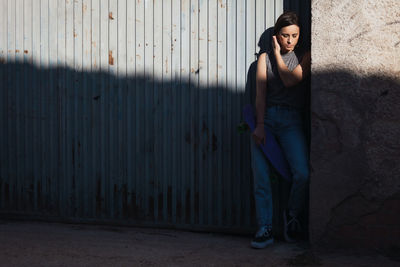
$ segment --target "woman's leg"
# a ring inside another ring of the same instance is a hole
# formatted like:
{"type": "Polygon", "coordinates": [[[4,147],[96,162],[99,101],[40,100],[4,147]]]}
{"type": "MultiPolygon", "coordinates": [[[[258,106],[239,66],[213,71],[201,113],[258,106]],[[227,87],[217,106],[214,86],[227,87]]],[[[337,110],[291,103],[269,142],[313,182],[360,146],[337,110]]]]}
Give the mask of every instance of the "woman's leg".
{"type": "Polygon", "coordinates": [[[272,192],[270,182],[270,168],[268,164],[267,160],[261,149],[255,142],[251,136],[251,158],[252,168],[254,180],[254,193],[256,210],[256,214],[258,227],[272,227],[272,215],[273,211],[272,200],[272,192]]]}
{"type": "Polygon", "coordinates": [[[290,166],[292,174],[292,184],[288,204],[288,209],[291,216],[298,216],[303,209],[306,202],[308,192],[309,170],[309,155],[301,118],[301,114],[295,111],[290,112],[294,114],[286,114],[281,121],[283,124],[279,131],[278,136],[281,146],[290,166]]]}

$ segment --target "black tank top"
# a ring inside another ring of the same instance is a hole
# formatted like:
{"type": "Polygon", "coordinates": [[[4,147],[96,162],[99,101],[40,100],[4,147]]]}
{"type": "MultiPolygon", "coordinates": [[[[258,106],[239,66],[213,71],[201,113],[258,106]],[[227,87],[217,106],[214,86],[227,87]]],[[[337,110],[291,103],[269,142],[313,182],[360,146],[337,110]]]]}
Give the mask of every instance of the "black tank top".
{"type": "MultiPolygon", "coordinates": [[[[291,87],[285,87],[279,75],[278,71],[275,57],[273,51],[269,51],[266,56],[267,72],[267,80],[266,103],[266,107],[280,105],[292,107],[300,109],[304,109],[305,97],[305,85],[303,81],[291,87]]],[[[289,70],[291,71],[296,68],[301,61],[303,54],[298,51],[293,51],[282,55],[282,58],[289,70]]]]}

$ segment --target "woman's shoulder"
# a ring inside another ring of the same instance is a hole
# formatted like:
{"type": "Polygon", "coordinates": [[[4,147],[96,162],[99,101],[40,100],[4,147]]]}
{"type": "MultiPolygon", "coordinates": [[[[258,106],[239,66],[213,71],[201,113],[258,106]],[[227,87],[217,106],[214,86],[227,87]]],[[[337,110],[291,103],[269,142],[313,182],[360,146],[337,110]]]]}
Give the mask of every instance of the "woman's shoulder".
{"type": "Polygon", "coordinates": [[[266,50],[265,54],[266,60],[267,63],[273,61],[274,59],[274,54],[272,49],[268,49],[270,50],[266,50]]]}

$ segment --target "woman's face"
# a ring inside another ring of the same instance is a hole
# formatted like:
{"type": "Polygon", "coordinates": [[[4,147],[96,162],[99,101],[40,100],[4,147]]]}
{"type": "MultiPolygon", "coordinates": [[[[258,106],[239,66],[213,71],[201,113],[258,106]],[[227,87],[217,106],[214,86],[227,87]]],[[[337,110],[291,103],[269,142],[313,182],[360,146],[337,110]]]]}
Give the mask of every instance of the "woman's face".
{"type": "Polygon", "coordinates": [[[277,37],[279,43],[281,47],[281,52],[286,53],[292,51],[293,51],[297,44],[299,39],[300,30],[298,26],[296,25],[288,25],[290,26],[283,27],[280,31],[277,37]]]}

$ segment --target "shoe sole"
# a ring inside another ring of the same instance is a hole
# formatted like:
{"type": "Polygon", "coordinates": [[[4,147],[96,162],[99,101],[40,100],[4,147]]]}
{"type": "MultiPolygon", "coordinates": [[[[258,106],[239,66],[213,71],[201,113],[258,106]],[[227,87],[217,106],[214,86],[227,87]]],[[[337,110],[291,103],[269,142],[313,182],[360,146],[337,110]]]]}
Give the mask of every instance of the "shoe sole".
{"type": "Polygon", "coordinates": [[[273,241],[275,240],[272,239],[268,240],[262,243],[255,242],[251,242],[251,247],[257,249],[261,249],[273,244],[275,242],[273,241]]]}

